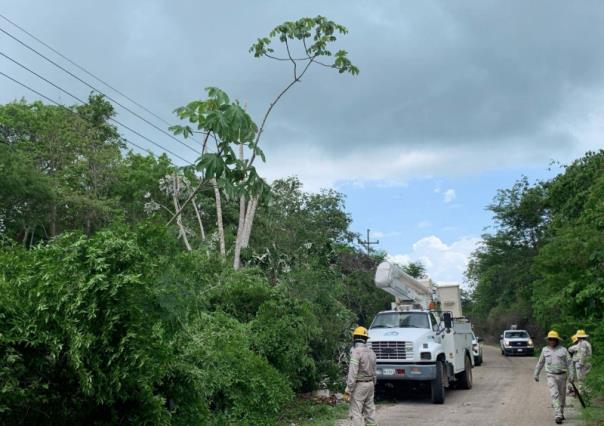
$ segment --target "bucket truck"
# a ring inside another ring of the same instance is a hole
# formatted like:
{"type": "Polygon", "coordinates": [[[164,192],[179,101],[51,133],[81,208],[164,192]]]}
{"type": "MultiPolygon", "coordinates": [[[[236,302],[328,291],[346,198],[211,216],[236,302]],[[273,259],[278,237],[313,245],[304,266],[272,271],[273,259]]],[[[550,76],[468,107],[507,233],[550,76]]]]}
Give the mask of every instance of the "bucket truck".
{"type": "Polygon", "coordinates": [[[386,261],[378,266],[375,276],[375,285],[395,297],[392,309],[378,313],[369,328],[369,345],[377,355],[377,375],[378,385],[401,381],[427,382],[430,386],[432,403],[444,404],[446,388],[454,387],[469,390],[472,386],[472,368],[474,363],[472,353],[472,331],[470,321],[460,316],[455,316],[449,311],[442,311],[437,289],[431,280],[418,280],[406,274],[399,265],[386,261]]]}

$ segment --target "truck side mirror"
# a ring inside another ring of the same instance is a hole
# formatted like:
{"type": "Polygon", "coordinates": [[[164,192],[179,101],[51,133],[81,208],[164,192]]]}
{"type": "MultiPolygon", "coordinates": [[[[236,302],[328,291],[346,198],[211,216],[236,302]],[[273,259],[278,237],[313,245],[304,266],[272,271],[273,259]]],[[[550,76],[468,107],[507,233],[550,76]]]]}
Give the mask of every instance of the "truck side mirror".
{"type": "Polygon", "coordinates": [[[452,315],[450,312],[446,312],[444,313],[443,314],[443,321],[445,325],[445,328],[448,330],[452,328],[452,315]]]}
{"type": "Polygon", "coordinates": [[[503,339],[503,335],[504,334],[500,335],[500,339],[503,339]]]}

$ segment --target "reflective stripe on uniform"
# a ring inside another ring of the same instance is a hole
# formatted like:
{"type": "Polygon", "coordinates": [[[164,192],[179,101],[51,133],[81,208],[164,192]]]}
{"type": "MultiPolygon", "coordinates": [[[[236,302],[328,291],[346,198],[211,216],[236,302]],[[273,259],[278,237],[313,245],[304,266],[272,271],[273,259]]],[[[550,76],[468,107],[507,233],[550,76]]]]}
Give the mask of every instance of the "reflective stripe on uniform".
{"type": "Polygon", "coordinates": [[[355,365],[359,364],[359,360],[354,358],[353,357],[350,361],[351,364],[355,364],[355,365]]]}

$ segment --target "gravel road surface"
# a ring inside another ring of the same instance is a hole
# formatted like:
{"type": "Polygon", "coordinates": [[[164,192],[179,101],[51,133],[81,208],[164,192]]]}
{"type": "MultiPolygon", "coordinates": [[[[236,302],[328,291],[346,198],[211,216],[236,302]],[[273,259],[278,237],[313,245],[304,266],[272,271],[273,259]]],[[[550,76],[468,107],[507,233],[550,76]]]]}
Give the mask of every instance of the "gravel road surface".
{"type": "MultiPolygon", "coordinates": [[[[535,357],[505,357],[501,355],[498,348],[490,346],[484,346],[484,363],[479,367],[474,367],[474,387],[470,390],[447,390],[445,405],[435,405],[430,402],[428,393],[421,394],[409,392],[388,392],[379,398],[377,421],[380,426],[394,425],[417,426],[430,425],[497,426],[501,425],[530,426],[555,425],[544,374],[542,373],[540,383],[535,383],[532,378],[532,372],[536,362],[535,357]]],[[[581,425],[576,408],[580,403],[570,396],[566,401],[571,407],[567,408],[565,425],[581,425]]],[[[348,422],[340,422],[339,425],[344,425],[348,422]]]]}

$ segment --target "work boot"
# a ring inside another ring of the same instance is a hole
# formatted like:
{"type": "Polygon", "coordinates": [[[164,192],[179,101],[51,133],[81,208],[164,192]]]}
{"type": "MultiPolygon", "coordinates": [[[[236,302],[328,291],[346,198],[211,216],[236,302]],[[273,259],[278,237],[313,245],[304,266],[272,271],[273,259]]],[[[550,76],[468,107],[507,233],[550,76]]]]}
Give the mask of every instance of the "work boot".
{"type": "Polygon", "coordinates": [[[556,417],[555,419],[555,423],[558,424],[562,424],[563,420],[562,417],[556,417]]]}

